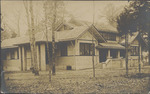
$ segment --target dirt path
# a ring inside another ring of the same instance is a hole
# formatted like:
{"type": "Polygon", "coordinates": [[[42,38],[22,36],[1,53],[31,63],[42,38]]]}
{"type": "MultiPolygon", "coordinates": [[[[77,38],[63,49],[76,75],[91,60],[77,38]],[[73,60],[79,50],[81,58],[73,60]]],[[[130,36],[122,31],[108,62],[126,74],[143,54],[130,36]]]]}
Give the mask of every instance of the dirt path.
{"type": "Polygon", "coordinates": [[[128,78],[124,76],[125,72],[125,70],[123,69],[96,69],[96,76],[94,79],[92,76],[92,69],[83,70],[73,71],[64,71],[66,70],[61,71],[59,70],[56,75],[52,77],[52,83],[50,84],[49,85],[48,72],[45,71],[41,72],[40,71],[40,76],[35,76],[30,72],[23,72],[9,73],[5,73],[5,78],[7,90],[11,93],[46,93],[63,94],[61,93],[70,94],[77,94],[90,93],[94,94],[105,93],[136,93],[147,94],[150,89],[150,66],[149,66],[142,68],[142,73],[141,75],[137,74],[138,72],[138,68],[133,68],[129,70],[130,74],[128,78]]]}

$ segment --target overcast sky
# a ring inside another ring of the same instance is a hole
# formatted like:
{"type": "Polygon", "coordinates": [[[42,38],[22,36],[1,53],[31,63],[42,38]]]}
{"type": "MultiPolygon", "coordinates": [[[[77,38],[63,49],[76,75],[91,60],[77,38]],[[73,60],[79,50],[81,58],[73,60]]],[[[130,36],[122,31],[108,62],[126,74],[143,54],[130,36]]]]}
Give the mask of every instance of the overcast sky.
{"type": "MultiPolygon", "coordinates": [[[[104,22],[106,21],[105,17],[99,17],[100,15],[103,16],[105,10],[109,4],[113,4],[117,9],[122,10],[125,5],[130,4],[126,1],[94,1],[94,4],[93,1],[65,1],[65,7],[66,11],[71,14],[77,19],[85,20],[88,21],[92,22],[93,20],[93,10],[95,14],[94,15],[95,22],[104,22]]],[[[25,10],[24,6],[23,1],[1,1],[1,11],[3,16],[3,20],[10,26],[8,27],[15,29],[13,30],[17,30],[17,26],[16,25],[17,21],[16,20],[19,14],[20,14],[20,25],[21,35],[25,34],[26,29],[27,31],[27,26],[25,10]]],[[[43,2],[41,1],[33,1],[34,9],[34,16],[39,19],[36,19],[37,23],[38,22],[42,19],[43,19],[43,2]]],[[[67,20],[68,16],[67,13],[65,16],[67,20]]]]}

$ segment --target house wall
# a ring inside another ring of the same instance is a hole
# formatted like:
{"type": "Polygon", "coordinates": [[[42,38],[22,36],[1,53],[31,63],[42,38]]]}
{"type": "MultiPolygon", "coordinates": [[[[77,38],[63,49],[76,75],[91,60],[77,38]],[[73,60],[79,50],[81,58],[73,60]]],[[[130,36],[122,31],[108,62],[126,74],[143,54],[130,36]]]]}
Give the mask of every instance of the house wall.
{"type": "MultiPolygon", "coordinates": [[[[4,65],[4,70],[7,71],[23,71],[30,70],[31,66],[31,51],[28,44],[20,46],[16,49],[12,49],[16,52],[14,52],[15,54],[15,59],[11,59],[11,52],[8,48],[7,51],[5,54],[6,54],[6,60],[2,60],[2,61],[4,65]],[[19,57],[18,59],[17,50],[19,50],[19,57]]],[[[46,70],[46,56],[45,47],[45,43],[40,43],[39,47],[37,44],[37,60],[38,64],[37,65],[39,70],[40,67],[40,70],[46,70]],[[39,49],[40,46],[40,51],[39,49]],[[39,64],[40,63],[42,64],[39,64]]]]}
{"type": "MultiPolygon", "coordinates": [[[[62,69],[66,69],[67,66],[72,66],[72,69],[77,69],[75,70],[80,69],[91,68],[93,67],[92,63],[93,65],[92,60],[92,56],[80,56],[80,43],[92,43],[92,35],[88,32],[87,32],[81,36],[76,40],[71,42],[72,41],[67,42],[67,50],[68,56],[60,56],[60,49],[62,48],[57,49],[56,67],[57,68],[62,69]]],[[[99,53],[97,49],[95,49],[94,63],[97,64],[98,64],[99,60],[99,53]]],[[[97,40],[94,38],[93,38],[95,46],[95,48],[98,44],[97,40]]]]}
{"type": "Polygon", "coordinates": [[[15,60],[5,60],[1,61],[3,62],[3,66],[5,67],[3,67],[4,71],[20,71],[21,70],[21,66],[19,60],[17,59],[13,59],[15,60]]]}
{"type": "Polygon", "coordinates": [[[8,50],[4,53],[6,54],[6,59],[4,60],[2,60],[3,66],[4,71],[20,71],[21,69],[21,63],[19,61],[19,57],[18,59],[17,52],[18,48],[13,48],[9,49],[6,49],[8,50]],[[11,54],[10,50],[13,50],[14,52],[15,57],[14,55],[15,58],[13,59],[11,59],[11,54]]]}
{"type": "MultiPolygon", "coordinates": [[[[92,56],[76,56],[76,70],[80,69],[93,68],[92,56]]],[[[98,63],[98,61],[97,61],[99,57],[98,56],[94,56],[94,65],[97,65],[98,63]]]]}
{"type": "Polygon", "coordinates": [[[74,71],[76,68],[75,57],[73,56],[59,56],[61,57],[57,57],[56,60],[56,68],[59,69],[67,69],[67,66],[71,66],[74,71]]]}
{"type": "MultiPolygon", "coordinates": [[[[46,56],[45,43],[40,43],[36,45],[37,55],[37,66],[39,70],[46,70],[46,56]]],[[[24,46],[22,46],[22,51],[23,65],[23,70],[25,71],[26,70],[30,70],[31,66],[31,49],[27,47],[29,47],[29,44],[28,46],[26,45],[24,46]]]]}
{"type": "Polygon", "coordinates": [[[66,69],[67,66],[71,66],[74,71],[76,69],[75,62],[75,53],[74,55],[75,51],[75,48],[74,50],[75,46],[75,42],[73,41],[68,41],[70,42],[65,42],[67,45],[67,56],[61,56],[61,50],[59,49],[61,49],[59,46],[56,52],[56,68],[59,69],[66,69]]]}
{"type": "MultiPolygon", "coordinates": [[[[88,32],[87,32],[77,40],[75,41],[76,45],[76,50],[75,48],[76,52],[76,56],[77,54],[76,59],[76,69],[80,69],[91,68],[93,67],[92,63],[93,64],[92,60],[92,56],[80,56],[80,43],[92,43],[92,35],[88,32]]],[[[99,63],[99,53],[98,49],[95,48],[95,54],[94,59],[94,63],[97,64],[99,63]]],[[[94,38],[93,37],[93,42],[95,45],[95,47],[98,45],[98,41],[94,38]]]]}

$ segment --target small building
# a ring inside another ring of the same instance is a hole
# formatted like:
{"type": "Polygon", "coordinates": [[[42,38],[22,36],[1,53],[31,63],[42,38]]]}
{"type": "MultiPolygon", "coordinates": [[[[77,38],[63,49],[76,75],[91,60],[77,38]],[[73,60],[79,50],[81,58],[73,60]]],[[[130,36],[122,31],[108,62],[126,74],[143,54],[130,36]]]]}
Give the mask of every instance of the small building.
{"type": "MultiPolygon", "coordinates": [[[[56,50],[56,60],[55,64],[57,69],[69,69],[76,70],[81,69],[92,68],[92,57],[94,57],[94,62],[95,66],[101,66],[101,68],[110,67],[123,67],[125,64],[125,58],[124,60],[125,54],[124,39],[121,39],[118,32],[117,31],[105,30],[100,29],[97,27],[93,25],[87,26],[74,26],[71,24],[66,23],[59,25],[59,26],[55,32],[56,50]]],[[[2,41],[2,61],[4,66],[4,70],[9,71],[23,71],[30,70],[32,64],[31,59],[31,53],[29,37],[27,36],[23,36],[25,37],[18,37],[2,41]]],[[[38,68],[40,71],[49,69],[48,68],[48,62],[46,41],[47,41],[46,37],[45,32],[39,32],[35,34],[37,53],[38,68]]],[[[48,40],[50,48],[50,55],[52,58],[52,35],[50,31],[48,34],[48,40]]],[[[139,35],[136,35],[130,44],[134,44],[136,40],[139,35]]],[[[130,48],[134,50],[130,50],[131,54],[135,53],[136,48],[132,47],[130,48]]],[[[144,40],[142,41],[138,39],[137,42],[142,44],[144,40]]]]}

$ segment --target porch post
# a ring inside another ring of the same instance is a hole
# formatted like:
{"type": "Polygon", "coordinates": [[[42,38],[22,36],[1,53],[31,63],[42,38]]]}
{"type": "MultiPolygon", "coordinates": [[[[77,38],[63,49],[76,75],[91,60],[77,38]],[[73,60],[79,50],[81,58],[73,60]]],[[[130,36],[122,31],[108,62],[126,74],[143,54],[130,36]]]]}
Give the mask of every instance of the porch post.
{"type": "Polygon", "coordinates": [[[108,49],[108,53],[107,58],[110,58],[110,49],[108,49]]]}
{"type": "Polygon", "coordinates": [[[74,51],[76,51],[75,46],[76,48],[75,44],[76,46],[76,39],[73,44],[73,41],[71,41],[71,44],[73,48],[73,53],[74,59],[75,69],[76,71],[76,57],[75,56],[76,52],[74,51]]]}
{"type": "Polygon", "coordinates": [[[40,54],[41,62],[41,70],[46,70],[46,50],[45,45],[46,47],[45,43],[41,44],[40,45],[40,50],[41,56],[40,54]]]}
{"type": "Polygon", "coordinates": [[[23,64],[22,51],[22,46],[20,46],[19,49],[19,60],[21,67],[21,71],[23,71],[23,64]]]}
{"type": "Polygon", "coordinates": [[[76,51],[75,55],[80,55],[80,51],[79,53],[80,49],[80,45],[78,40],[75,40],[75,47],[76,51]]]}
{"type": "Polygon", "coordinates": [[[26,54],[25,47],[22,47],[22,52],[23,62],[23,66],[24,68],[22,69],[26,71],[27,69],[27,65],[26,58],[26,54]]]}
{"type": "Polygon", "coordinates": [[[39,70],[39,51],[38,48],[39,50],[38,44],[36,44],[37,56],[37,67],[39,70]]]}
{"type": "Polygon", "coordinates": [[[40,48],[40,44],[37,44],[37,58],[38,64],[38,68],[41,72],[41,59],[40,48]]]}
{"type": "Polygon", "coordinates": [[[120,50],[118,50],[118,58],[120,58],[120,50]]]}
{"type": "Polygon", "coordinates": [[[139,63],[139,73],[141,73],[141,64],[142,60],[141,59],[141,44],[139,44],[139,60],[140,58],[139,63]]]}

